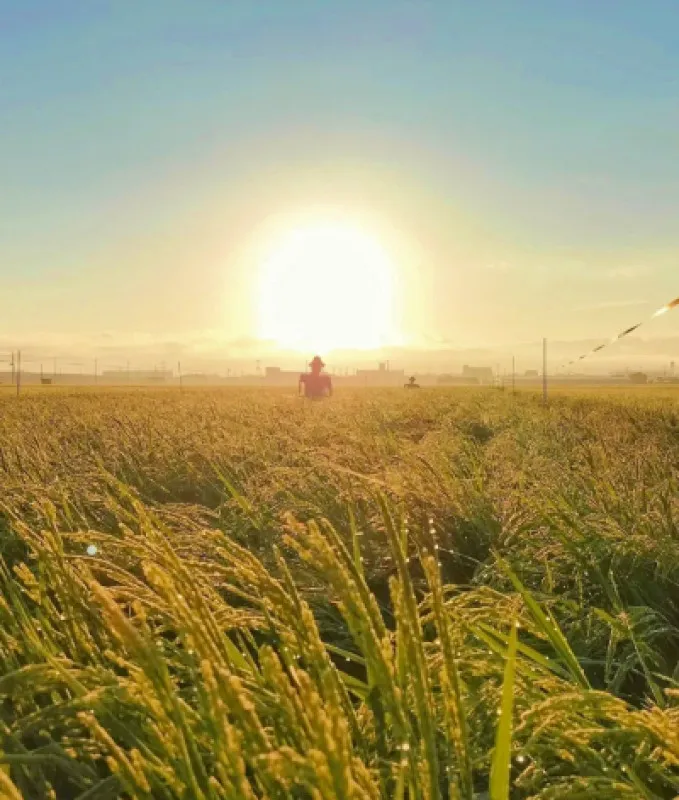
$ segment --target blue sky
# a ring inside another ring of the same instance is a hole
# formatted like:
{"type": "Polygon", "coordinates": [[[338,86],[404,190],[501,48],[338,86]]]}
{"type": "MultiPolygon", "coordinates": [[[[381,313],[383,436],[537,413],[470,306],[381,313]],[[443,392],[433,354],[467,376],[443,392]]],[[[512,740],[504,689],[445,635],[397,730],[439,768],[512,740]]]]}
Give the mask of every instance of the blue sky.
{"type": "MultiPolygon", "coordinates": [[[[679,250],[679,6],[670,0],[411,2],[270,0],[266,2],[154,1],[0,2],[0,278],[13,300],[0,325],[1,335],[146,336],[171,339],[204,330],[223,331],[226,339],[252,336],[249,302],[255,265],[245,255],[260,226],[271,216],[322,203],[370,216],[379,231],[392,231],[418,256],[405,266],[418,275],[418,300],[405,312],[410,327],[467,347],[512,339],[606,337],[679,293],[677,257],[679,250]]],[[[658,322],[657,335],[673,335],[678,323],[669,316],[658,322]]]]}

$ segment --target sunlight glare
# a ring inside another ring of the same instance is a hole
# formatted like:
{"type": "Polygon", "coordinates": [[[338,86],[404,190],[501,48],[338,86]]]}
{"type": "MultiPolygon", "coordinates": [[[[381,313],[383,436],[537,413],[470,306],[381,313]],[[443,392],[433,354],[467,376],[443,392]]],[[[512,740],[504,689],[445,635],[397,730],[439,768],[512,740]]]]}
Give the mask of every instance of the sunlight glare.
{"type": "Polygon", "coordinates": [[[259,297],[259,335],[264,339],[275,341],[278,346],[308,352],[324,352],[341,349],[376,349],[393,341],[392,318],[393,264],[378,241],[359,230],[343,225],[321,225],[293,230],[262,264],[259,297]]]}

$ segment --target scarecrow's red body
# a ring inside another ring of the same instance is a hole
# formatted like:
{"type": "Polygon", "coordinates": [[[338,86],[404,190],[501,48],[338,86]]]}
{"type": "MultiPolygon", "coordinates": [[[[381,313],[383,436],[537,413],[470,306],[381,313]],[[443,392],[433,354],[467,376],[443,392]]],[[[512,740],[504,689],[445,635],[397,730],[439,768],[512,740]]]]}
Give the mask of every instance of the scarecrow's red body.
{"type": "Polygon", "coordinates": [[[315,399],[329,395],[332,389],[330,376],[328,375],[309,373],[305,373],[300,376],[300,382],[304,387],[304,393],[306,397],[315,399]]]}
{"type": "Polygon", "coordinates": [[[303,386],[305,397],[312,399],[319,399],[328,396],[332,394],[332,384],[330,376],[326,374],[322,374],[321,370],[324,365],[318,356],[311,363],[311,372],[300,374],[300,390],[303,386]]]}

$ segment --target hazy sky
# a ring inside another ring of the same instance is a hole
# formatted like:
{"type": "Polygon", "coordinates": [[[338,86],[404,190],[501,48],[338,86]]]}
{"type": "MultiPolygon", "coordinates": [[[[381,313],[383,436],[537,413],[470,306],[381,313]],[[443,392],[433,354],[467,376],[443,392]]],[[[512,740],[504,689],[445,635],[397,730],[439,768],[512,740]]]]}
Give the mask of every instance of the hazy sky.
{"type": "MultiPolygon", "coordinates": [[[[4,292],[0,337],[35,337],[176,341],[192,337],[246,340],[253,335],[252,296],[258,265],[255,251],[268,221],[320,206],[356,217],[378,235],[400,269],[405,288],[404,328],[461,347],[536,340],[606,338],[679,294],[679,4],[674,0],[478,0],[474,2],[375,0],[186,0],[43,0],[0,0],[0,276],[4,292]]],[[[679,313],[659,319],[645,335],[672,336],[679,332],[679,313]]]]}

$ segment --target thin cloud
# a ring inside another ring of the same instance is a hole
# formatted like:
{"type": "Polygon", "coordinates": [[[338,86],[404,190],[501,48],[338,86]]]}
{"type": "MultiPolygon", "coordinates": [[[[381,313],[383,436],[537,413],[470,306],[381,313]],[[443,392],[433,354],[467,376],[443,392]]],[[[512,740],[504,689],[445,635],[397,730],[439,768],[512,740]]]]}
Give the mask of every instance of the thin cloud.
{"type": "Polygon", "coordinates": [[[508,261],[498,261],[496,262],[490,262],[485,265],[485,269],[492,272],[501,273],[505,273],[510,272],[512,268],[508,261]]]}
{"type": "Polygon", "coordinates": [[[607,269],[604,273],[604,277],[611,280],[631,280],[648,276],[652,271],[648,265],[623,265],[607,269]]]}
{"type": "MultiPolygon", "coordinates": [[[[156,337],[145,334],[115,334],[74,337],[36,334],[17,338],[7,335],[0,337],[0,361],[9,357],[10,351],[22,349],[22,362],[28,369],[37,370],[41,364],[50,371],[56,358],[59,370],[76,370],[93,371],[96,357],[99,370],[125,367],[128,361],[132,368],[149,368],[164,364],[169,368],[181,359],[182,369],[224,373],[227,367],[253,371],[258,360],[262,367],[271,365],[297,368],[302,362],[303,356],[295,352],[282,351],[271,343],[248,337],[226,339],[220,331],[203,330],[181,335],[174,331],[156,337]]],[[[542,340],[518,342],[506,341],[484,346],[472,346],[439,336],[423,337],[408,346],[394,346],[368,352],[340,352],[333,354],[333,363],[354,367],[373,366],[379,361],[389,360],[394,368],[407,367],[412,370],[459,371],[464,363],[480,365],[509,364],[514,355],[520,368],[540,366],[542,355],[542,340]]],[[[651,338],[629,336],[582,364],[596,371],[606,370],[606,365],[626,358],[637,357],[646,363],[672,360],[679,351],[679,336],[651,338]]],[[[606,341],[606,336],[576,340],[550,340],[548,353],[552,365],[585,352],[606,341]]],[[[0,373],[9,367],[0,363],[0,373]]]]}
{"type": "Polygon", "coordinates": [[[644,306],[649,304],[647,300],[630,300],[620,300],[604,301],[580,306],[575,309],[577,311],[594,311],[612,309],[637,307],[644,306]]]}

